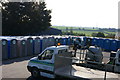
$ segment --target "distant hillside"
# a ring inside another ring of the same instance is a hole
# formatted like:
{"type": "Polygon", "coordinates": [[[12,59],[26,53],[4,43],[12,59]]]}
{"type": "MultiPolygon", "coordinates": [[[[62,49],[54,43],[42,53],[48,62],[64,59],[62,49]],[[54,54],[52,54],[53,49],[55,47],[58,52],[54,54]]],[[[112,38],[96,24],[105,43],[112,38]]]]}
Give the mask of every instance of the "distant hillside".
{"type": "Polygon", "coordinates": [[[85,36],[91,36],[92,33],[102,32],[106,35],[111,34],[116,34],[117,29],[111,28],[94,28],[96,27],[91,28],[85,27],[73,27],[59,26],[53,26],[51,27],[56,28],[62,30],[62,32],[66,32],[66,31],[70,32],[72,29],[73,33],[82,33],[87,35],[85,36]]]}

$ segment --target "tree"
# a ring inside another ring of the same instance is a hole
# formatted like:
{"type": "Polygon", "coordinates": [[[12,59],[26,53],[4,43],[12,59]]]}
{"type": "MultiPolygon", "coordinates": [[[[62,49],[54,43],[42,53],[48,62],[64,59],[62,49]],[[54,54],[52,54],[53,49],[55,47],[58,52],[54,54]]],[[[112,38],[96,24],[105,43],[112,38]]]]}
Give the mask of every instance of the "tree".
{"type": "Polygon", "coordinates": [[[115,34],[109,34],[105,37],[110,38],[115,38],[115,34]]]}
{"type": "Polygon", "coordinates": [[[12,36],[26,35],[30,35],[34,33],[37,33],[50,27],[51,26],[50,22],[51,17],[50,12],[51,14],[51,10],[47,10],[46,7],[46,6],[45,2],[38,2],[40,3],[36,2],[5,2],[7,3],[2,3],[2,35],[7,36],[11,35],[12,36]]]}
{"type": "Polygon", "coordinates": [[[71,34],[73,34],[73,28],[71,26],[70,33],[71,34]]]}
{"type": "Polygon", "coordinates": [[[100,32],[96,33],[92,33],[92,36],[95,37],[105,37],[104,33],[100,32]]]}
{"type": "Polygon", "coordinates": [[[97,35],[97,37],[105,37],[104,33],[100,32],[98,32],[97,35]]]}
{"type": "Polygon", "coordinates": [[[94,37],[97,37],[97,33],[92,33],[93,38],[94,37]]]}

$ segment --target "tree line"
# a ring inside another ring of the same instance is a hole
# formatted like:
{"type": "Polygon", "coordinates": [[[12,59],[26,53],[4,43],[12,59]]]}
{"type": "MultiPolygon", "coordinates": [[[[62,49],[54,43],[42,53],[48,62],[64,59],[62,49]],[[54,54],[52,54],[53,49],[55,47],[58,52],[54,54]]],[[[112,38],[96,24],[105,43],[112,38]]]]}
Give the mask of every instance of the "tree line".
{"type": "Polygon", "coordinates": [[[38,33],[50,27],[51,25],[51,17],[50,13],[51,15],[51,10],[48,10],[46,7],[46,6],[45,2],[9,2],[3,3],[2,1],[1,5],[2,3],[2,11],[1,9],[2,13],[2,35],[5,36],[18,36],[31,35],[35,33],[38,33]]]}

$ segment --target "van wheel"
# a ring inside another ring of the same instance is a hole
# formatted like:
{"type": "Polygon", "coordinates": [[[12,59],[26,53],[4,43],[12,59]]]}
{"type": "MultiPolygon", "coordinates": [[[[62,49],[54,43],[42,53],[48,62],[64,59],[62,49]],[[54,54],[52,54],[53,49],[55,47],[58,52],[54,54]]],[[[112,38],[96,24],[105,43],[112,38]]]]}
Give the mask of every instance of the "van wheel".
{"type": "Polygon", "coordinates": [[[32,68],[32,69],[31,73],[32,77],[37,78],[40,76],[40,72],[39,69],[35,68],[32,68]]]}

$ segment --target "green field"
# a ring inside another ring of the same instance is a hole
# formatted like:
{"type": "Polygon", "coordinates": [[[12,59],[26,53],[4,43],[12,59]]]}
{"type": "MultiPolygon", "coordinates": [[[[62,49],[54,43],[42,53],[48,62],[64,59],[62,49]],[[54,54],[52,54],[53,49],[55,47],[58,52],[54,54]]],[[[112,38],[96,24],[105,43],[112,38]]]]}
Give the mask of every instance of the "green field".
{"type": "Polygon", "coordinates": [[[112,31],[108,29],[109,30],[106,30],[102,29],[104,30],[99,30],[99,28],[94,28],[93,30],[93,28],[79,27],[73,27],[59,26],[52,26],[52,28],[54,28],[62,30],[62,32],[66,32],[66,28],[67,28],[69,33],[72,28],[73,33],[82,33],[86,35],[87,36],[91,36],[92,33],[102,32],[106,35],[105,36],[109,34],[115,34],[116,32],[117,31],[112,31]]]}

